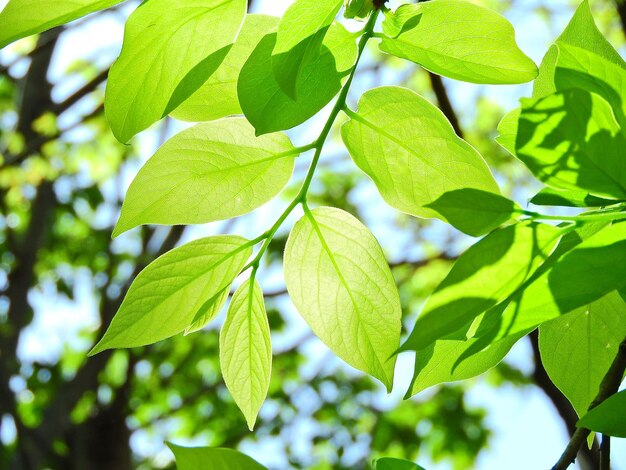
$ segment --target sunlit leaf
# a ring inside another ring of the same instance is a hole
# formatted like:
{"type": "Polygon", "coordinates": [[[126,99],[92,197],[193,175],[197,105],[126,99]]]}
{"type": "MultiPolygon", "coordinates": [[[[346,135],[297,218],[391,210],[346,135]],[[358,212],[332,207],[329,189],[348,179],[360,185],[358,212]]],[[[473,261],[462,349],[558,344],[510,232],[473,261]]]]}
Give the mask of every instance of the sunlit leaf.
{"type": "Polygon", "coordinates": [[[56,26],[64,24],[93,12],[107,8],[122,2],[122,0],[27,0],[10,0],[0,13],[0,49],[19,39],[48,30],[56,26]]]}
{"type": "Polygon", "coordinates": [[[219,313],[224,306],[229,296],[230,290],[230,285],[207,301],[194,317],[190,326],[185,329],[184,334],[187,335],[201,330],[211,322],[219,313]]]}
{"type": "Polygon", "coordinates": [[[407,397],[414,395],[432,386],[467,379],[480,375],[498,364],[506,355],[522,335],[518,335],[495,342],[476,354],[462,361],[463,355],[479,340],[475,339],[463,340],[438,340],[427,348],[416,352],[415,368],[411,387],[407,393],[407,397]]]}
{"type": "Polygon", "coordinates": [[[397,289],[381,248],[372,234],[357,219],[345,212],[334,208],[319,208],[305,214],[295,225],[289,237],[285,252],[284,268],[286,285],[294,305],[318,337],[334,352],[349,364],[381,380],[390,391],[392,385],[395,360],[391,355],[399,346],[401,310],[397,289]]]}
{"type": "Polygon", "coordinates": [[[237,94],[237,83],[240,71],[246,61],[263,37],[277,26],[278,18],[271,16],[255,14],[246,15],[244,23],[235,43],[229,51],[221,64],[203,85],[177,108],[170,114],[177,119],[196,122],[208,121],[231,115],[242,113],[237,94]]]}
{"type": "Polygon", "coordinates": [[[626,336],[626,303],[617,292],[612,292],[600,299],[554,320],[542,324],[539,329],[539,344],[542,362],[551,380],[570,401],[579,416],[583,416],[598,393],[601,382],[616,356],[621,342],[626,336]]]}
{"type": "Polygon", "coordinates": [[[338,23],[333,23],[326,34],[317,60],[307,65],[300,75],[296,84],[296,101],[282,91],[272,72],[272,53],[276,40],[276,33],[267,34],[256,47],[242,68],[238,83],[238,98],[244,114],[259,134],[288,129],[303,123],[323,108],[340,90],[356,60],[357,48],[354,36],[338,23]]]}
{"type": "Polygon", "coordinates": [[[516,146],[517,157],[522,160],[538,179],[555,188],[575,191],[586,190],[594,194],[619,199],[626,199],[626,167],[623,163],[623,152],[626,147],[626,140],[608,102],[598,95],[579,89],[570,89],[538,99],[522,100],[522,111],[519,119],[516,146]]]}
{"type": "Polygon", "coordinates": [[[90,356],[110,348],[127,348],[151,344],[184,331],[195,320],[196,313],[207,308],[206,302],[214,302],[218,300],[217,294],[230,285],[243,267],[252,252],[251,244],[245,238],[234,236],[216,236],[199,239],[174,249],[158,258],[142,271],[132,283],[122,304],[102,339],[91,351],[90,356]]]}
{"type": "Polygon", "coordinates": [[[247,2],[243,0],[189,0],[173,3],[168,0],[151,0],[142,4],[130,16],[125,27],[124,41],[121,54],[110,70],[105,99],[105,111],[112,130],[117,139],[125,144],[132,137],[175,109],[203,84],[222,62],[232,46],[245,16],[247,2]]]}
{"type": "Polygon", "coordinates": [[[194,224],[226,219],[244,214],[262,205],[278,194],[290,179],[298,152],[285,134],[279,133],[256,137],[253,129],[244,118],[228,118],[212,122],[199,124],[182,132],[166,142],[144,166],[130,186],[123,204],[120,219],[113,233],[114,237],[140,224],[194,224]]]}
{"type": "Polygon", "coordinates": [[[289,97],[296,99],[299,94],[298,83],[305,70],[318,59],[324,38],[330,26],[342,5],[343,0],[297,0],[290,5],[281,19],[277,31],[276,40],[272,54],[272,66],[273,74],[280,87],[289,97]]]}
{"type": "Polygon", "coordinates": [[[225,383],[238,406],[245,416],[249,429],[253,430],[258,412],[266,397],[271,375],[272,352],[269,326],[263,298],[263,293],[257,282],[251,282],[249,278],[236,290],[231,301],[226,319],[220,334],[220,365],[225,383]]]}
{"type": "Polygon", "coordinates": [[[383,51],[410,60],[435,73],[456,79],[476,83],[510,84],[529,82],[537,76],[537,67],[516,45],[514,28],[506,19],[497,13],[474,3],[457,0],[438,0],[436,1],[400,6],[395,13],[386,13],[387,17],[383,23],[384,35],[379,47],[383,51]]]}
{"type": "Polygon", "coordinates": [[[474,245],[459,257],[449,274],[436,289],[426,303],[408,339],[402,346],[402,350],[419,350],[427,348],[436,340],[444,339],[464,327],[482,313],[501,302],[514,292],[545,260],[549,256],[559,239],[560,231],[556,228],[545,224],[527,223],[510,226],[493,232],[474,245]]]}
{"type": "Polygon", "coordinates": [[[597,300],[614,290],[620,290],[626,286],[626,223],[622,222],[607,227],[594,234],[557,260],[550,269],[533,281],[511,304],[505,311],[497,327],[499,331],[498,337],[502,337],[532,328],[597,300]]]}
{"type": "Polygon", "coordinates": [[[423,468],[413,462],[407,460],[388,457],[384,457],[379,459],[375,460],[374,465],[374,470],[424,470],[423,468]]]}
{"type": "Polygon", "coordinates": [[[499,194],[499,189],[484,160],[476,150],[456,135],[451,125],[440,110],[423,98],[408,89],[397,87],[381,87],[366,92],[359,101],[358,113],[349,112],[351,119],[341,127],[342,138],[356,164],[373,180],[385,201],[398,210],[420,217],[439,217],[446,221],[445,215],[428,206],[448,192],[459,190],[477,190],[499,194]]]}

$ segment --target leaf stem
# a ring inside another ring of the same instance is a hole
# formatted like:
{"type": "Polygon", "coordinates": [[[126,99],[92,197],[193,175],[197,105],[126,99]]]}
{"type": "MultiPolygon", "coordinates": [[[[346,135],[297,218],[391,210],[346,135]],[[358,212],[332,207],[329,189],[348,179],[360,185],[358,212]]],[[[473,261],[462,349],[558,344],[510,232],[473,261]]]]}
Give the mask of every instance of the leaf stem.
{"type": "Polygon", "coordinates": [[[521,213],[529,217],[534,220],[545,220],[566,221],[583,222],[608,221],[626,219],[626,212],[621,212],[599,213],[584,215],[571,216],[557,215],[548,215],[530,211],[523,210],[521,213]]]}
{"type": "Polygon", "coordinates": [[[356,70],[367,43],[374,35],[374,28],[379,11],[373,11],[360,36],[356,61],[348,78],[341,90],[333,108],[318,138],[312,144],[297,148],[303,152],[309,150],[316,149],[310,166],[300,189],[298,193],[271,228],[259,237],[257,237],[255,245],[264,240],[263,244],[256,255],[253,260],[244,267],[241,272],[251,268],[255,274],[262,258],[269,246],[275,234],[296,206],[301,204],[306,208],[307,194],[320,159],[323,148],[326,140],[338,115],[345,106],[349,90],[354,78],[356,70]]]}

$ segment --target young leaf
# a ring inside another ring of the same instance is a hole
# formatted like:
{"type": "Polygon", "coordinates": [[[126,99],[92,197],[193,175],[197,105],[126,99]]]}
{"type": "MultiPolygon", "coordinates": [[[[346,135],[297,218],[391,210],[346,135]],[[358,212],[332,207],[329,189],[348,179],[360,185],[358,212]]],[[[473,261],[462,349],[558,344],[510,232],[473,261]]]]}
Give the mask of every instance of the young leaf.
{"type": "Polygon", "coordinates": [[[159,257],[142,271],[132,283],[119,309],[104,336],[89,354],[93,355],[107,349],[116,348],[127,348],[151,344],[184,331],[194,320],[198,311],[207,308],[206,302],[211,299],[219,300],[217,294],[230,285],[241,270],[252,253],[250,242],[242,237],[234,236],[215,236],[197,240],[181,246],[159,257]]]}
{"type": "Polygon", "coordinates": [[[387,457],[376,459],[373,466],[375,470],[426,470],[421,467],[413,462],[407,460],[387,457]]]}
{"type": "Polygon", "coordinates": [[[447,192],[465,189],[477,190],[499,194],[499,189],[484,160],[476,150],[456,135],[451,125],[440,110],[426,100],[410,90],[398,87],[381,87],[366,92],[359,101],[358,112],[349,111],[350,120],[342,126],[341,133],[343,140],[356,164],[373,180],[386,202],[397,209],[418,217],[438,217],[448,220],[440,212],[428,207],[447,192]]]}
{"type": "Polygon", "coordinates": [[[333,23],[326,34],[319,56],[314,62],[307,65],[299,77],[296,85],[297,91],[297,100],[292,99],[282,91],[272,72],[272,53],[276,39],[276,33],[267,34],[256,47],[242,68],[237,86],[240,105],[246,117],[255,128],[258,135],[291,128],[304,122],[321,110],[340,90],[356,60],[357,48],[354,36],[338,23],[333,23]]]}
{"type": "Polygon", "coordinates": [[[597,197],[583,191],[562,191],[546,187],[541,190],[531,198],[529,202],[536,205],[545,206],[583,207],[598,207],[609,206],[617,203],[619,201],[597,197]]]}
{"type": "Polygon", "coordinates": [[[217,316],[225,304],[229,296],[230,290],[230,286],[228,286],[208,300],[198,311],[193,319],[191,324],[185,329],[184,333],[185,337],[187,335],[201,330],[217,316]]]}
{"type": "Polygon", "coordinates": [[[355,218],[346,212],[333,208],[319,208],[312,211],[305,210],[305,214],[295,225],[287,242],[284,260],[284,275],[289,294],[296,308],[315,333],[329,348],[350,365],[379,379],[390,390],[392,386],[395,361],[391,356],[399,345],[401,325],[401,308],[397,289],[381,248],[372,234],[355,218]]]}
{"type": "Polygon", "coordinates": [[[626,223],[620,222],[609,226],[592,235],[556,261],[550,269],[537,278],[522,292],[514,300],[505,311],[497,327],[499,331],[497,338],[502,337],[532,328],[591,303],[612,291],[626,287],[626,223]]]}
{"type": "Polygon", "coordinates": [[[481,236],[493,230],[509,220],[517,213],[521,213],[521,208],[513,201],[494,193],[473,189],[460,189],[445,193],[433,202],[424,206],[436,211],[446,220],[455,227],[465,233],[474,236],[481,236]]]}
{"type": "Polygon", "coordinates": [[[171,443],[166,443],[175,455],[177,470],[196,470],[200,469],[207,470],[266,470],[266,468],[250,457],[233,449],[221,448],[199,447],[191,448],[178,446],[171,443]]]}
{"type": "Polygon", "coordinates": [[[611,396],[599,405],[591,410],[578,421],[577,427],[586,428],[603,434],[604,435],[626,438],[626,419],[623,418],[626,416],[626,389],[611,396]]]}
{"type": "Polygon", "coordinates": [[[599,391],[600,384],[618,352],[620,342],[626,337],[626,304],[617,292],[612,292],[600,299],[559,318],[542,324],[539,329],[539,344],[542,362],[551,380],[570,401],[579,416],[584,415],[599,391]]]}
{"type": "Polygon", "coordinates": [[[427,348],[416,352],[415,368],[411,386],[405,398],[412,396],[432,386],[467,379],[480,375],[500,363],[513,346],[523,335],[518,335],[495,342],[479,352],[460,362],[464,355],[480,339],[458,340],[438,340],[427,348]]]}
{"type": "Polygon", "coordinates": [[[455,0],[438,0],[436,1],[400,6],[395,13],[388,13],[383,25],[384,35],[379,47],[382,51],[414,62],[435,73],[459,80],[475,83],[506,84],[524,83],[533,80],[537,75],[537,67],[516,45],[514,28],[505,18],[493,11],[470,2],[455,0]]]}
{"type": "Polygon", "coordinates": [[[64,24],[96,11],[111,7],[123,0],[53,0],[10,0],[0,13],[0,49],[17,40],[31,35],[39,33],[64,24]]]}
{"type": "Polygon", "coordinates": [[[298,96],[298,82],[307,67],[314,63],[319,56],[323,41],[329,27],[335,18],[344,0],[296,0],[287,10],[280,21],[272,54],[272,66],[273,74],[277,82],[286,95],[295,100],[298,96]]]}
{"type": "Polygon", "coordinates": [[[516,143],[518,131],[518,123],[521,112],[521,108],[516,108],[505,115],[500,122],[497,128],[499,135],[496,139],[499,145],[509,152],[511,155],[516,156],[516,143]]]}
{"type": "Polygon", "coordinates": [[[569,89],[538,99],[522,100],[522,110],[519,121],[516,145],[517,155],[538,179],[557,189],[580,191],[584,190],[602,196],[619,199],[626,199],[626,167],[623,163],[623,150],[626,146],[626,140],[608,102],[598,95],[579,89],[569,89]]]}
{"type": "Polygon", "coordinates": [[[226,219],[244,214],[264,204],[279,193],[291,177],[297,152],[286,135],[279,133],[256,137],[253,129],[244,118],[228,118],[221,120],[199,124],[180,133],[165,143],[140,171],[128,190],[122,209],[121,216],[113,232],[113,237],[139,225],[148,223],[165,224],[194,224],[226,219]]]}
{"type": "Polygon", "coordinates": [[[474,245],[459,258],[448,275],[436,289],[426,303],[409,337],[400,350],[417,350],[425,349],[437,340],[444,339],[466,325],[479,315],[507,298],[527,279],[531,276],[550,254],[560,238],[560,231],[553,226],[542,224],[531,223],[513,225],[493,232],[474,245]]]}
{"type": "Polygon", "coordinates": [[[259,411],[266,397],[270,382],[272,355],[269,326],[263,298],[263,293],[257,282],[249,279],[238,288],[233,296],[226,319],[220,334],[220,365],[225,382],[230,393],[245,417],[249,428],[252,432],[259,411]]]}
{"type": "Polygon", "coordinates": [[[221,64],[203,85],[177,108],[171,114],[174,118],[186,121],[198,122],[213,120],[228,116],[242,113],[237,94],[237,80],[243,65],[264,36],[278,26],[278,18],[271,16],[256,14],[248,14],[245,19],[244,23],[235,43],[229,51],[221,64]]]}
{"type": "Polygon", "coordinates": [[[344,0],[344,5],[345,9],[344,13],[344,17],[350,19],[364,20],[367,18],[374,8],[374,4],[373,0],[344,0]]]}
{"type": "Polygon", "coordinates": [[[173,3],[168,0],[151,0],[142,4],[131,15],[126,24],[122,52],[110,70],[105,99],[105,111],[112,130],[118,140],[125,143],[133,136],[171,112],[201,86],[217,68],[224,59],[236,37],[246,12],[246,0],[189,0],[173,3]]]}

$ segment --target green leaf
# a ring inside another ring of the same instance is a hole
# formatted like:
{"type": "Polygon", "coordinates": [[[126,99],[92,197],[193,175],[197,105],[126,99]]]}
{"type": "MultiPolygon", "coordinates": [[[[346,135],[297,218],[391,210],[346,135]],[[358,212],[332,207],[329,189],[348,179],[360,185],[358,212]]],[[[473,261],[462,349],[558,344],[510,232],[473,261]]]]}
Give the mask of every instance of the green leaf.
{"type": "Polygon", "coordinates": [[[197,447],[193,448],[177,446],[171,443],[167,443],[168,447],[171,449],[175,456],[178,470],[240,470],[266,470],[266,468],[250,457],[233,449],[221,448],[197,447]]]}
{"type": "Polygon", "coordinates": [[[123,0],[57,0],[53,1],[47,0],[10,0],[0,13],[0,23],[2,27],[0,31],[0,49],[17,40],[31,35],[39,33],[64,24],[96,11],[108,8],[121,2],[123,0]]]}
{"type": "Polygon", "coordinates": [[[345,9],[344,13],[344,17],[348,19],[365,20],[374,9],[374,4],[373,0],[344,0],[344,5],[345,9]]]}
{"type": "Polygon", "coordinates": [[[386,457],[375,460],[374,465],[374,470],[426,470],[418,465],[411,461],[395,458],[386,457]]]}
{"type": "Polygon", "coordinates": [[[500,135],[495,139],[500,145],[512,155],[516,156],[516,142],[518,130],[518,123],[521,112],[521,108],[516,108],[505,115],[500,122],[497,129],[500,135]]]}
{"type": "Polygon", "coordinates": [[[358,112],[347,111],[351,119],[341,127],[342,138],[356,164],[373,180],[386,202],[395,208],[409,214],[420,217],[439,217],[445,219],[439,212],[426,206],[433,203],[445,193],[466,188],[499,194],[499,189],[484,160],[476,150],[456,135],[451,125],[440,110],[423,98],[410,90],[398,87],[381,87],[366,92],[359,101],[358,112]]]}
{"type": "Polygon", "coordinates": [[[616,356],[621,342],[626,336],[626,304],[617,292],[612,292],[600,299],[559,318],[542,324],[539,329],[539,344],[542,362],[551,380],[570,401],[579,416],[583,416],[598,393],[600,384],[616,356]]]}
{"type": "Polygon", "coordinates": [[[228,286],[208,300],[198,311],[192,321],[191,325],[186,328],[184,332],[185,337],[187,335],[201,330],[216,317],[224,306],[229,296],[230,290],[230,286],[228,286]]]}
{"type": "Polygon", "coordinates": [[[626,223],[620,222],[609,226],[592,235],[556,261],[549,270],[539,276],[511,303],[498,323],[498,338],[536,327],[547,321],[558,317],[597,300],[614,290],[619,290],[626,287],[626,223]]]}
{"type": "Polygon", "coordinates": [[[626,199],[626,167],[623,163],[623,150],[626,146],[626,138],[616,120],[609,103],[600,96],[581,89],[568,89],[542,98],[522,100],[522,110],[519,121],[516,145],[517,155],[538,179],[557,189],[580,191],[584,190],[597,195],[620,199],[626,199]]]}
{"type": "Polygon", "coordinates": [[[544,188],[531,198],[530,202],[535,205],[548,206],[581,207],[598,207],[609,206],[617,203],[619,201],[597,197],[589,194],[583,191],[563,191],[550,188],[544,188]]]}
{"type": "Polygon", "coordinates": [[[522,213],[521,208],[513,201],[494,193],[473,189],[460,189],[445,193],[433,202],[424,206],[438,212],[442,217],[455,227],[465,233],[474,236],[484,235],[508,221],[517,213],[522,213]]]}
{"type": "Polygon", "coordinates": [[[438,340],[427,348],[416,352],[415,368],[411,386],[405,398],[407,398],[435,385],[467,379],[480,375],[500,363],[513,346],[523,335],[519,335],[495,342],[479,352],[464,360],[465,354],[481,339],[457,340],[438,340]]]}
{"type": "Polygon", "coordinates": [[[298,83],[306,68],[315,62],[319,57],[325,35],[342,5],[343,0],[296,0],[287,10],[280,21],[272,54],[272,70],[277,83],[287,96],[296,99],[299,95],[298,83]]]}
{"type": "Polygon", "coordinates": [[[264,36],[278,26],[278,18],[271,16],[256,14],[248,14],[245,19],[244,23],[235,43],[229,51],[221,64],[203,85],[177,108],[171,114],[174,118],[186,121],[197,122],[215,120],[223,117],[242,113],[237,94],[237,82],[241,68],[264,36]]]}
{"type": "Polygon", "coordinates": [[[246,12],[246,0],[187,0],[173,3],[168,0],[151,0],[144,3],[133,12],[126,23],[123,46],[120,56],[110,69],[105,98],[105,111],[112,130],[118,140],[125,143],[132,137],[174,110],[204,83],[219,66],[227,54],[238,33],[246,12]]]}
{"type": "Polygon", "coordinates": [[[591,410],[579,420],[576,427],[583,427],[606,435],[624,438],[626,438],[626,421],[623,416],[626,416],[626,389],[611,396],[599,405],[591,410]]]}
{"type": "Polygon", "coordinates": [[[288,239],[284,260],[284,275],[289,294],[296,308],[315,333],[329,348],[350,365],[379,379],[390,390],[392,386],[395,361],[391,356],[399,345],[401,325],[401,308],[397,288],[379,244],[367,228],[351,215],[338,209],[325,207],[313,211],[305,210],[305,215],[295,225],[288,239]]]}
{"type": "Polygon", "coordinates": [[[296,86],[298,99],[294,100],[282,91],[272,72],[272,53],[276,39],[276,33],[267,34],[256,47],[242,68],[237,86],[240,105],[246,117],[255,128],[258,135],[291,128],[305,122],[323,108],[340,90],[356,60],[357,48],[354,36],[338,23],[332,23],[326,35],[317,61],[307,65],[299,77],[296,86]]]}
{"type": "Polygon", "coordinates": [[[229,118],[221,120],[199,124],[180,133],[165,143],[140,171],[128,190],[122,209],[121,216],[113,232],[113,237],[141,224],[196,224],[231,218],[247,213],[267,202],[279,193],[291,177],[298,150],[294,148],[286,135],[279,133],[256,137],[253,129],[244,118],[229,118]]]}
{"type": "Polygon", "coordinates": [[[479,315],[507,298],[542,264],[552,251],[560,237],[560,231],[551,225],[529,223],[509,226],[491,233],[461,255],[448,275],[435,290],[426,303],[409,337],[401,347],[401,351],[425,349],[437,340],[444,339],[464,327],[479,315]]]}
{"type": "MultiPolygon", "coordinates": [[[[584,0],[579,6],[569,24],[543,59],[539,69],[539,74],[534,83],[533,97],[537,98],[554,93],[558,89],[554,82],[559,52],[562,46],[573,46],[593,53],[621,68],[626,68],[626,64],[619,54],[605,38],[596,26],[592,16],[588,1],[584,0]]],[[[594,76],[593,68],[588,68],[589,75],[594,76]]],[[[593,87],[593,83],[588,83],[593,87]]]]}
{"type": "Polygon", "coordinates": [[[400,6],[395,13],[386,13],[383,29],[384,35],[379,47],[382,51],[414,62],[435,73],[459,80],[475,83],[506,84],[524,83],[533,80],[537,75],[537,67],[516,45],[514,28],[505,18],[493,11],[470,2],[455,0],[438,0],[436,1],[400,6]]]}
{"type": "Polygon", "coordinates": [[[258,283],[248,279],[234,293],[225,322],[220,333],[220,365],[225,382],[236,403],[244,415],[250,430],[252,431],[259,411],[267,395],[271,375],[272,351],[269,326],[263,298],[263,293],[258,283]]]}
{"type": "Polygon", "coordinates": [[[107,349],[116,348],[127,348],[151,344],[182,332],[195,321],[196,313],[207,308],[206,302],[212,299],[219,299],[216,295],[229,286],[237,276],[252,253],[251,243],[242,237],[234,236],[214,236],[197,240],[174,249],[156,259],[141,272],[132,283],[119,309],[104,336],[88,355],[93,355],[107,349]]]}

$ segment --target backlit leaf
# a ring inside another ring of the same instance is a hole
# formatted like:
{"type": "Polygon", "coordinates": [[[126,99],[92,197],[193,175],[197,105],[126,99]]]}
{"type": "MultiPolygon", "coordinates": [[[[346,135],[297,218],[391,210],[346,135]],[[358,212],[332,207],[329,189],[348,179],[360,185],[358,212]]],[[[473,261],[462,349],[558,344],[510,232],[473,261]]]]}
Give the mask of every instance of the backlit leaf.
{"type": "Polygon", "coordinates": [[[626,389],[613,395],[596,407],[591,410],[579,420],[576,427],[583,427],[603,434],[604,435],[626,438],[626,421],[623,416],[626,416],[626,389]]]}
{"type": "Polygon", "coordinates": [[[90,355],[112,348],[127,348],[151,344],[184,331],[194,320],[197,313],[207,307],[207,301],[218,300],[217,294],[230,285],[238,274],[252,253],[250,242],[242,237],[234,236],[215,236],[196,240],[174,249],[158,258],[145,268],[132,283],[118,311],[100,342],[91,350],[90,355]]]}
{"type": "Polygon", "coordinates": [[[444,214],[428,207],[446,193],[457,190],[477,190],[499,194],[499,189],[484,160],[476,150],[456,135],[451,125],[440,110],[423,98],[408,89],[397,87],[381,87],[366,92],[359,101],[358,113],[349,112],[351,119],[341,127],[342,138],[356,164],[373,180],[386,202],[395,208],[412,215],[422,217],[437,217],[447,220],[444,214]]]}
{"type": "Polygon", "coordinates": [[[270,337],[270,331],[261,288],[256,281],[252,283],[249,279],[236,290],[231,301],[225,322],[220,333],[220,365],[225,382],[236,403],[245,416],[249,429],[253,429],[258,412],[266,397],[269,385],[271,373],[272,351],[270,337]]]}
{"type": "Polygon", "coordinates": [[[297,152],[286,135],[279,133],[256,137],[253,128],[242,118],[227,118],[222,120],[199,124],[180,133],[165,143],[140,171],[128,190],[122,209],[121,217],[113,233],[114,237],[140,224],[194,224],[226,219],[247,213],[267,202],[279,193],[291,177],[297,152]]]}
{"type": "Polygon", "coordinates": [[[245,19],[244,23],[235,43],[229,51],[221,64],[203,85],[177,108],[171,114],[174,118],[192,122],[208,121],[231,115],[242,113],[237,94],[237,82],[241,69],[248,58],[264,36],[278,26],[278,18],[271,16],[255,14],[248,14],[245,19]]]}
{"type": "Polygon", "coordinates": [[[325,207],[309,211],[296,223],[289,237],[285,251],[284,266],[285,279],[289,294],[298,311],[316,334],[330,349],[349,364],[381,380],[390,391],[392,385],[395,359],[392,355],[399,345],[401,325],[401,308],[397,289],[381,248],[372,234],[356,218],[338,209],[325,207]]]}
{"type": "Polygon", "coordinates": [[[132,137],[174,110],[204,83],[225,58],[238,33],[246,12],[246,0],[189,0],[174,2],[167,0],[151,0],[142,4],[131,15],[126,23],[123,46],[120,56],[111,68],[107,84],[105,103],[106,115],[112,130],[118,140],[125,143],[132,137]]]}
{"type": "Polygon", "coordinates": [[[542,362],[551,380],[570,401],[579,416],[583,416],[598,393],[601,382],[616,356],[621,342],[626,336],[626,304],[617,292],[612,292],[598,300],[560,317],[541,325],[539,329],[539,344],[542,362]]]}
{"type": "Polygon", "coordinates": [[[444,339],[465,326],[479,315],[507,298],[541,265],[550,254],[558,241],[561,232],[556,228],[545,224],[528,223],[510,226],[493,232],[474,245],[459,257],[449,274],[436,289],[427,301],[407,341],[402,345],[401,350],[420,350],[426,348],[437,340],[444,339]]]}
{"type": "Polygon", "coordinates": [[[519,119],[516,146],[517,157],[524,162],[537,178],[554,188],[568,190],[585,190],[597,195],[622,199],[626,199],[626,165],[624,165],[623,151],[626,146],[626,140],[608,102],[598,95],[579,89],[570,89],[538,99],[522,100],[522,111],[519,119]]]}
{"type": "Polygon", "coordinates": [[[273,74],[280,87],[289,97],[296,99],[299,94],[298,83],[305,70],[318,59],[324,38],[330,26],[342,5],[343,0],[296,0],[286,11],[280,21],[272,54],[272,66],[273,74]]]}
{"type": "Polygon", "coordinates": [[[583,207],[599,207],[614,205],[617,201],[598,197],[589,194],[583,191],[568,191],[556,190],[552,188],[544,188],[531,198],[530,202],[535,205],[548,206],[583,207]]]}
{"type": "Polygon", "coordinates": [[[374,470],[424,470],[423,468],[413,462],[407,460],[388,457],[382,457],[384,458],[377,459],[374,463],[374,470]]]}
{"type": "Polygon", "coordinates": [[[90,13],[110,7],[121,2],[123,0],[53,0],[10,0],[0,13],[0,49],[19,39],[42,32],[84,16],[90,13]]]}
{"type": "Polygon", "coordinates": [[[276,33],[267,34],[256,47],[242,68],[237,86],[240,105],[246,117],[255,128],[258,134],[262,134],[292,128],[306,121],[322,109],[340,90],[356,60],[357,48],[354,36],[338,23],[333,23],[327,31],[318,59],[307,65],[299,77],[296,85],[297,99],[292,99],[282,91],[272,72],[272,53],[276,40],[276,33]]]}
{"type": "Polygon", "coordinates": [[[414,62],[435,73],[459,80],[476,83],[508,84],[529,82],[537,76],[537,67],[516,45],[514,28],[505,18],[493,11],[470,2],[455,0],[438,0],[410,5],[401,5],[395,13],[387,13],[383,26],[384,36],[379,46],[382,51],[414,62]]]}

